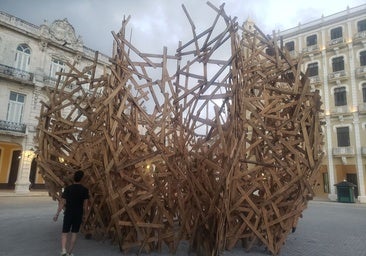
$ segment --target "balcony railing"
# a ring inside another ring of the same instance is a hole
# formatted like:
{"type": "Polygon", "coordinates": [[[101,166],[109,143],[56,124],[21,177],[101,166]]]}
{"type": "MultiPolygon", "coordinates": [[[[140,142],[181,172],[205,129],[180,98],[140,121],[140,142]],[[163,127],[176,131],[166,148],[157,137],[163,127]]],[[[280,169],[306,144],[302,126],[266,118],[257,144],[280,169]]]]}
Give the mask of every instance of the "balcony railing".
{"type": "Polygon", "coordinates": [[[310,53],[315,51],[319,51],[319,45],[315,44],[317,45],[312,45],[305,48],[303,48],[302,52],[303,50],[303,53],[307,54],[305,53],[310,53]]]}
{"type": "Polygon", "coordinates": [[[332,109],[332,113],[337,114],[347,113],[349,112],[349,108],[346,104],[346,106],[337,106],[332,109]]]}
{"type": "Polygon", "coordinates": [[[341,38],[338,38],[328,41],[328,47],[332,47],[339,46],[345,42],[344,38],[343,37],[339,37],[341,38]]]}
{"type": "MultiPolygon", "coordinates": [[[[47,76],[49,77],[44,77],[43,80],[46,85],[50,87],[55,87],[57,82],[57,79],[59,78],[51,77],[47,76]]],[[[72,89],[76,86],[76,82],[73,82],[69,84],[65,87],[68,89],[72,89]]],[[[60,83],[64,82],[64,81],[61,77],[61,79],[60,83]]]]}
{"type": "Polygon", "coordinates": [[[331,72],[333,73],[328,74],[328,80],[332,81],[337,80],[343,80],[347,78],[347,74],[345,70],[340,70],[342,71],[331,72]]]}
{"type": "Polygon", "coordinates": [[[26,124],[11,122],[3,120],[0,120],[0,130],[7,131],[17,132],[21,133],[25,133],[26,131],[26,124]]]}
{"type": "Polygon", "coordinates": [[[358,42],[361,41],[366,40],[366,31],[361,31],[363,32],[359,32],[354,35],[353,40],[354,42],[358,42]]]}
{"type": "Polygon", "coordinates": [[[294,50],[290,50],[292,51],[288,51],[290,55],[292,58],[296,58],[298,55],[296,51],[294,50]]]}
{"type": "Polygon", "coordinates": [[[355,71],[356,77],[360,78],[358,77],[361,77],[366,76],[366,66],[362,66],[357,68],[356,69],[355,71]]]}
{"type": "Polygon", "coordinates": [[[333,155],[336,156],[337,156],[354,155],[355,153],[354,148],[352,147],[337,147],[333,148],[333,155]]]}
{"type": "Polygon", "coordinates": [[[358,110],[361,112],[365,112],[366,110],[366,103],[363,103],[358,105],[358,110]]]}
{"type": "Polygon", "coordinates": [[[32,82],[34,77],[33,73],[32,73],[25,71],[1,64],[0,65],[0,74],[3,75],[8,76],[22,80],[29,82],[32,82]]]}
{"type": "Polygon", "coordinates": [[[43,80],[45,83],[46,84],[51,87],[54,87],[56,85],[57,79],[58,78],[50,77],[44,77],[43,80]]]}
{"type": "Polygon", "coordinates": [[[320,84],[321,82],[320,77],[318,76],[311,76],[310,78],[309,76],[310,84],[320,84]]]}

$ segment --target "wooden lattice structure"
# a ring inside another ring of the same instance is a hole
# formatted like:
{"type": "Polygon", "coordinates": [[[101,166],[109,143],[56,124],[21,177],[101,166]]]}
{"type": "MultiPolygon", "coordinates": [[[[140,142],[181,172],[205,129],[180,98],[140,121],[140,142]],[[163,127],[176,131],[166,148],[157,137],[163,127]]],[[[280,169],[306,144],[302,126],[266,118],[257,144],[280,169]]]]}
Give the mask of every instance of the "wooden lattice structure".
{"type": "Polygon", "coordinates": [[[319,117],[321,103],[319,93],[311,91],[309,81],[299,68],[300,59],[293,59],[277,38],[264,35],[257,27],[250,29],[238,26],[237,21],[227,16],[222,5],[219,9],[208,2],[209,7],[217,14],[211,26],[199,34],[184,5],[184,11],[192,28],[193,38],[185,44],[180,42],[175,55],[168,55],[166,47],[161,55],[140,53],[129,41],[125,33],[129,18],[124,20],[120,31],[113,34],[117,51],[109,71],[99,77],[95,76],[97,56],[93,65],[81,71],[70,63],[68,72],[61,73],[55,87],[47,90],[49,102],[43,102],[38,124],[38,165],[53,198],[59,198],[62,187],[71,183],[75,170],[83,170],[86,174],[85,183],[91,193],[91,205],[83,231],[97,238],[109,238],[116,242],[123,251],[134,248],[146,252],[160,250],[166,245],[173,253],[181,241],[186,240],[199,255],[216,255],[241,244],[248,250],[257,245],[264,245],[272,254],[277,254],[306,206],[312,192],[312,181],[322,159],[322,136],[319,117]]]}

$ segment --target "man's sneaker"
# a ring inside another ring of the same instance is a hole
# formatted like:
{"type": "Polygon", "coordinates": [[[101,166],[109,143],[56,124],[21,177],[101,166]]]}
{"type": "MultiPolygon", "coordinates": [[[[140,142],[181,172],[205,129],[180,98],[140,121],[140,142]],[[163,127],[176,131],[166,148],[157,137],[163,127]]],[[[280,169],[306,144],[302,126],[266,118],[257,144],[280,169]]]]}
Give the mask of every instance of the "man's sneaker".
{"type": "Polygon", "coordinates": [[[74,256],[74,254],[70,253],[68,254],[66,255],[68,256],[74,256]]]}
{"type": "Polygon", "coordinates": [[[61,252],[60,255],[61,256],[67,256],[69,255],[65,252],[61,252]]]}

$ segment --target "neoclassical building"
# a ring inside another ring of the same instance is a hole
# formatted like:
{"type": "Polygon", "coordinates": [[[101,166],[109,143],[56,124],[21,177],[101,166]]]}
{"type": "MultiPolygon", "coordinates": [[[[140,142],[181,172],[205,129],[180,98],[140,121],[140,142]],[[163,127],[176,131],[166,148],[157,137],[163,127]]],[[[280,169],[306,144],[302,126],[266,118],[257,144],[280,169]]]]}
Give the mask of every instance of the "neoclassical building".
{"type": "MultiPolygon", "coordinates": [[[[366,35],[366,4],[352,8],[282,31],[275,34],[294,57],[302,56],[302,70],[308,74],[312,88],[319,90],[322,96],[325,140],[324,150],[325,156],[320,170],[315,189],[316,196],[337,200],[336,184],[346,180],[356,185],[355,194],[360,202],[366,203],[366,35]]],[[[40,112],[40,101],[44,96],[43,88],[54,86],[56,77],[55,73],[68,67],[64,64],[76,61],[79,68],[91,65],[96,52],[83,45],[82,40],[76,36],[72,25],[66,20],[56,20],[52,24],[34,25],[6,13],[0,12],[0,98],[2,105],[0,109],[0,189],[11,189],[17,192],[28,192],[30,187],[36,188],[42,186],[43,180],[38,176],[34,160],[34,137],[36,132],[37,116],[40,112]]],[[[99,54],[98,72],[102,73],[109,60],[107,56],[99,54]]]]}
{"type": "Polygon", "coordinates": [[[366,190],[365,186],[366,178],[366,55],[366,4],[352,8],[348,8],[344,11],[315,20],[283,31],[278,31],[275,35],[283,40],[283,44],[293,56],[297,57],[302,53],[302,70],[308,74],[312,88],[320,90],[322,98],[324,112],[322,114],[326,123],[324,127],[325,139],[324,149],[325,153],[325,158],[318,177],[315,192],[317,196],[337,200],[337,190],[335,185],[345,180],[357,186],[354,190],[359,202],[366,203],[366,190]]]}
{"type": "MultiPolygon", "coordinates": [[[[93,64],[96,52],[84,45],[80,37],[76,35],[73,26],[66,20],[56,20],[52,23],[38,26],[6,13],[0,11],[0,100],[1,104],[0,111],[0,189],[13,190],[17,193],[29,192],[31,188],[41,188],[44,183],[37,171],[35,159],[35,143],[34,138],[36,134],[37,118],[40,112],[40,101],[45,99],[45,87],[54,87],[57,78],[56,72],[67,71],[68,67],[66,63],[76,63],[76,67],[81,70],[85,67],[93,64]]],[[[96,76],[102,74],[109,63],[109,57],[99,53],[97,67],[96,76]]]]}

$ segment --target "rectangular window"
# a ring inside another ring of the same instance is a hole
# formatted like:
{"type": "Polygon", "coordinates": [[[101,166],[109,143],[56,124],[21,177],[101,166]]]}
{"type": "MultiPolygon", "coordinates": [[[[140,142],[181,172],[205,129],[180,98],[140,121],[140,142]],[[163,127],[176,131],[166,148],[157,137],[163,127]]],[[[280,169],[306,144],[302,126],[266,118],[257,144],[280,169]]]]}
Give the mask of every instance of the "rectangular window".
{"type": "Polygon", "coordinates": [[[362,86],[363,101],[365,104],[366,102],[366,83],[363,83],[362,86]]]}
{"type": "Polygon", "coordinates": [[[314,76],[318,76],[318,64],[319,63],[316,62],[308,64],[308,76],[310,77],[314,76]]]}
{"type": "Polygon", "coordinates": [[[347,105],[346,88],[344,87],[339,87],[334,89],[334,94],[335,106],[343,106],[347,105]]]}
{"type": "Polygon", "coordinates": [[[362,20],[357,23],[357,27],[359,33],[360,32],[366,31],[366,19],[364,20],[362,20]]]}
{"type": "Polygon", "coordinates": [[[366,51],[362,51],[361,53],[360,51],[360,66],[366,66],[366,51]]]}
{"type": "Polygon", "coordinates": [[[331,30],[331,40],[332,40],[336,39],[341,38],[343,37],[342,32],[342,27],[338,27],[331,30]]]}
{"type": "Polygon", "coordinates": [[[317,44],[317,35],[313,34],[315,35],[308,36],[306,39],[306,45],[308,46],[312,46],[317,44]]]}
{"type": "Polygon", "coordinates": [[[294,51],[294,41],[290,41],[290,42],[285,43],[285,47],[288,51],[292,52],[290,51],[294,51]]]}
{"type": "Polygon", "coordinates": [[[7,114],[7,121],[10,122],[18,123],[22,123],[23,111],[24,110],[25,96],[24,94],[20,94],[15,92],[10,92],[7,114]]]}
{"type": "Polygon", "coordinates": [[[344,70],[344,61],[343,56],[339,57],[336,57],[332,59],[332,64],[333,72],[342,71],[344,70]]]}
{"type": "Polygon", "coordinates": [[[346,147],[350,146],[349,128],[350,127],[339,127],[335,130],[337,130],[337,135],[338,147],[346,147]]]}

